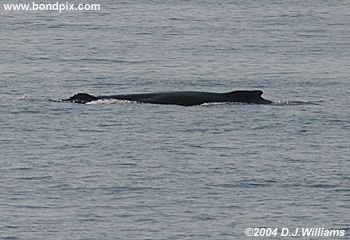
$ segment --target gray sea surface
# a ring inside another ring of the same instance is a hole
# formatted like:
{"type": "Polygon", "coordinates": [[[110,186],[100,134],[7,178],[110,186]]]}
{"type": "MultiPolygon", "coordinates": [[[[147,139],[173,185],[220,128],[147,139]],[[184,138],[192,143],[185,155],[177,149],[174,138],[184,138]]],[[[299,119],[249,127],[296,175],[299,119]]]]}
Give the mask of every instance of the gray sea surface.
{"type": "MultiPolygon", "coordinates": [[[[200,0],[162,0],[116,1],[100,1],[101,12],[61,12],[47,11],[25,12],[5,11],[0,7],[0,239],[14,240],[45,239],[153,239],[218,239],[251,239],[245,236],[245,228],[282,228],[311,227],[346,231],[345,236],[329,239],[349,239],[350,227],[350,2],[346,0],[293,1],[289,0],[222,0],[218,1],[200,0]],[[96,95],[189,90],[227,92],[240,89],[263,89],[265,98],[275,102],[271,105],[227,104],[207,104],[191,107],[103,101],[85,105],[55,101],[72,96],[75,92],[85,92],[96,95]]],[[[274,236],[265,239],[297,239],[274,236]]],[[[316,236],[302,239],[321,239],[316,236]]]]}

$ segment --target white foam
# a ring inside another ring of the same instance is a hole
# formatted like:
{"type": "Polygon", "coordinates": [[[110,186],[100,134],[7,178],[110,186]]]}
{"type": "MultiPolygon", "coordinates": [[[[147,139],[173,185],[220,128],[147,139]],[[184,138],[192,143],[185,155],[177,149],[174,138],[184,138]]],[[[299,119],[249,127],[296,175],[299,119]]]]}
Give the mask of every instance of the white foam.
{"type": "Polygon", "coordinates": [[[94,105],[107,104],[121,104],[132,103],[136,103],[133,101],[124,100],[112,99],[98,99],[100,100],[92,101],[85,104],[89,104],[94,105]]]}
{"type": "Polygon", "coordinates": [[[213,102],[209,103],[205,103],[199,105],[201,106],[212,106],[223,105],[227,105],[227,102],[213,102]]]}

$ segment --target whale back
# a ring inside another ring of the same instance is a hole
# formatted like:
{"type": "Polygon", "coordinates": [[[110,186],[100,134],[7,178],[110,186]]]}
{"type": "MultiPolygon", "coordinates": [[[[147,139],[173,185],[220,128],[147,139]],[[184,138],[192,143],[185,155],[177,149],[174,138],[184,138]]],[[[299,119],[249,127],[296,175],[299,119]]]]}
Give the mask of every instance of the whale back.
{"type": "Polygon", "coordinates": [[[62,100],[65,101],[66,101],[78,103],[85,103],[98,100],[98,98],[92,95],[85,93],[78,93],[76,94],[71,97],[67,99],[62,100]]]}
{"type": "Polygon", "coordinates": [[[114,95],[108,96],[98,96],[98,97],[85,93],[78,93],[67,99],[62,100],[62,101],[78,103],[86,103],[100,99],[115,99],[133,101],[145,103],[162,104],[172,104],[186,106],[199,105],[204,103],[219,102],[236,102],[252,104],[269,104],[273,102],[262,98],[263,91],[259,90],[247,91],[249,90],[239,90],[226,93],[201,92],[193,91],[169,92],[152,93],[138,94],[114,95]]]}

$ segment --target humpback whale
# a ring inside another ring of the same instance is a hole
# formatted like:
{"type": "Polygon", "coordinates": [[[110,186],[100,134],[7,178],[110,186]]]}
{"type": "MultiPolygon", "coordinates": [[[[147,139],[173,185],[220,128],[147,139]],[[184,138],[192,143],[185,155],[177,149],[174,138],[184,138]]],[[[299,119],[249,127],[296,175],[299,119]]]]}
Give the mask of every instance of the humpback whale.
{"type": "Polygon", "coordinates": [[[176,105],[187,106],[200,105],[206,103],[212,103],[233,102],[253,104],[268,104],[272,103],[271,101],[266,99],[262,98],[263,91],[259,90],[254,90],[250,91],[246,90],[240,90],[223,93],[210,92],[192,91],[161,92],[155,93],[125,94],[119,95],[99,96],[95,96],[85,93],[78,93],[69,98],[61,100],[65,102],[83,103],[81,104],[87,103],[93,101],[107,99],[115,99],[120,100],[133,101],[143,103],[176,105]]]}

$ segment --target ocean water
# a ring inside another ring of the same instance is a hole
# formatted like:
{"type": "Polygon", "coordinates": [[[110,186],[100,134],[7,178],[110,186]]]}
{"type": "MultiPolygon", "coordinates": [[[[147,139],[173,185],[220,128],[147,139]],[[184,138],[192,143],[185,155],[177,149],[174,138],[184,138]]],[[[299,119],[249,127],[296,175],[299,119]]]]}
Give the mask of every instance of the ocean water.
{"type": "MultiPolygon", "coordinates": [[[[346,0],[294,1],[290,0],[242,1],[224,0],[162,1],[158,0],[118,1],[107,0],[100,3],[103,10],[96,12],[6,12],[0,7],[0,123],[0,239],[219,239],[248,239],[244,233],[247,227],[285,228],[308,227],[345,230],[346,236],[331,239],[349,239],[350,229],[350,110],[350,3],[346,0]],[[190,107],[156,105],[121,102],[105,102],[85,105],[52,101],[66,98],[77,92],[86,92],[97,95],[184,90],[227,92],[238,89],[263,89],[265,98],[275,101],[273,105],[212,104],[190,107]]],[[[270,239],[289,239],[277,236],[270,239]]]]}

